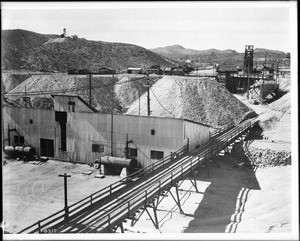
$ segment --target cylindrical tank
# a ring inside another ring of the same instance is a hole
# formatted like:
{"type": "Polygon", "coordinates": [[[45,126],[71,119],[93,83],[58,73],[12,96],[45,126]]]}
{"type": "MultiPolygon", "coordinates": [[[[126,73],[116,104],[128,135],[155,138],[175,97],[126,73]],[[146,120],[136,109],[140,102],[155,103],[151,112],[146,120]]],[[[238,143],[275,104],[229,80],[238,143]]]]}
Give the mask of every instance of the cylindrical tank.
{"type": "Polygon", "coordinates": [[[20,146],[16,146],[15,149],[18,155],[23,155],[27,157],[33,157],[35,153],[35,149],[32,147],[27,146],[27,147],[20,146]]]}
{"type": "Polygon", "coordinates": [[[100,162],[105,165],[120,167],[125,167],[131,169],[131,168],[135,168],[137,165],[137,161],[133,159],[128,159],[120,157],[104,156],[100,158],[100,162]]]}
{"type": "Polygon", "coordinates": [[[4,148],[4,152],[7,156],[12,157],[16,154],[15,148],[12,146],[5,146],[4,148]]]}

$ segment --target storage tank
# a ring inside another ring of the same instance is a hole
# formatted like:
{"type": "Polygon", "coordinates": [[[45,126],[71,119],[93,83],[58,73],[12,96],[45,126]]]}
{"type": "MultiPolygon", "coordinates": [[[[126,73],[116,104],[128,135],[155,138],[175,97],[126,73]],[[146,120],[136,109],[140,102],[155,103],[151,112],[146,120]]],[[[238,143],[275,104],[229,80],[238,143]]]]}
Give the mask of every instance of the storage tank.
{"type": "Polygon", "coordinates": [[[5,146],[4,149],[4,153],[10,158],[14,158],[16,156],[16,152],[14,147],[12,146],[5,146]]]}
{"type": "Polygon", "coordinates": [[[36,151],[35,153],[35,148],[28,146],[25,147],[21,146],[16,146],[15,149],[17,154],[20,155],[21,155],[31,158],[35,155],[36,151]]]}
{"type": "Polygon", "coordinates": [[[121,168],[125,167],[131,169],[136,168],[137,166],[137,161],[134,159],[128,159],[120,157],[104,156],[100,158],[100,163],[105,165],[108,166],[112,166],[121,168]]]}

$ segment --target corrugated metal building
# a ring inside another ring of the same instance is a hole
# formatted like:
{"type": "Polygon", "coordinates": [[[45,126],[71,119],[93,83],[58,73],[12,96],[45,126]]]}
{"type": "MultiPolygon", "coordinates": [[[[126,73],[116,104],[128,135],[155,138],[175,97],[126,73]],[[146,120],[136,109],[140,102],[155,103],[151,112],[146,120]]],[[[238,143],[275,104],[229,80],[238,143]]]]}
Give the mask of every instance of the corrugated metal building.
{"type": "Polygon", "coordinates": [[[105,155],[111,155],[121,157],[125,157],[125,151],[127,140],[129,149],[129,156],[137,159],[140,166],[144,167],[173,152],[178,150],[188,143],[190,150],[206,142],[209,138],[209,126],[182,119],[166,118],[142,116],[118,115],[104,114],[94,112],[91,108],[86,106],[86,103],[81,103],[80,99],[73,96],[54,96],[55,110],[5,106],[3,111],[4,123],[4,137],[5,145],[16,145],[16,136],[23,136],[25,146],[29,144],[36,149],[38,154],[42,156],[47,156],[75,162],[89,163],[93,163],[95,159],[105,155]],[[16,129],[18,132],[9,132],[8,129],[16,129]],[[72,102],[71,107],[68,102],[72,102]]]}

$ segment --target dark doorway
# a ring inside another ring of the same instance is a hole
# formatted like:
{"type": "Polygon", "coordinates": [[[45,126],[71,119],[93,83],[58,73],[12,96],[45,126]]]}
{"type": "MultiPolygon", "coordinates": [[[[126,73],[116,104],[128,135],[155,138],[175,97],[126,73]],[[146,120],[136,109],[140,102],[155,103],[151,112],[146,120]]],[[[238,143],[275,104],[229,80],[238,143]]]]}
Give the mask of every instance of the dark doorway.
{"type": "Polygon", "coordinates": [[[50,139],[45,139],[41,138],[40,141],[40,154],[41,156],[54,157],[54,141],[50,139]]]}

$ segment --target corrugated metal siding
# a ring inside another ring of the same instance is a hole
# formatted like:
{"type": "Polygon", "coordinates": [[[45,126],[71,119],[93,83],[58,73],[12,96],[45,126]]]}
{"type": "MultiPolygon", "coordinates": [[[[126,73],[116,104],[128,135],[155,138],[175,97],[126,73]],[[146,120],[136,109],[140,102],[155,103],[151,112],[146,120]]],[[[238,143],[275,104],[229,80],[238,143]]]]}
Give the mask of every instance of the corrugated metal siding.
{"type": "MultiPolygon", "coordinates": [[[[111,151],[111,114],[68,112],[66,128],[67,136],[67,151],[62,151],[59,149],[61,145],[60,141],[61,132],[59,123],[55,121],[55,112],[51,110],[11,107],[4,107],[4,133],[7,139],[7,125],[9,124],[11,128],[16,128],[24,136],[26,141],[36,148],[39,154],[40,142],[40,138],[50,139],[54,140],[55,152],[55,157],[76,162],[80,162],[93,163],[93,161],[103,155],[110,155],[111,151]],[[104,153],[92,153],[92,144],[100,144],[104,145],[104,153]],[[28,121],[33,119],[33,125],[28,121]]],[[[128,133],[128,140],[134,141],[128,145],[129,147],[138,149],[138,160],[141,166],[146,166],[156,161],[150,159],[150,150],[163,151],[165,156],[183,147],[187,142],[187,137],[189,139],[191,150],[197,145],[202,144],[208,140],[209,136],[209,128],[204,126],[179,119],[174,119],[151,117],[144,117],[120,115],[113,115],[113,154],[116,156],[124,156],[126,141],[126,136],[128,133]],[[155,135],[151,135],[151,129],[155,130],[155,135]]]]}
{"type": "Polygon", "coordinates": [[[189,145],[190,150],[194,150],[197,145],[201,145],[208,141],[209,139],[209,128],[210,127],[195,123],[193,123],[188,121],[184,121],[184,137],[185,141],[188,137],[189,139],[189,145]]]}
{"type": "MultiPolygon", "coordinates": [[[[40,152],[40,138],[49,139],[54,140],[54,145],[56,144],[54,139],[55,135],[55,128],[59,127],[55,121],[55,116],[53,110],[41,109],[22,108],[16,107],[4,107],[3,112],[4,135],[4,139],[8,139],[8,124],[10,129],[17,129],[20,135],[24,136],[26,142],[35,148],[38,153],[40,152]],[[30,124],[30,119],[33,119],[33,124],[30,124]]],[[[11,137],[13,141],[13,135],[19,135],[15,132],[11,132],[11,137]]]]}
{"type": "MultiPolygon", "coordinates": [[[[116,156],[124,156],[124,154],[126,143],[126,134],[128,134],[128,140],[132,140],[134,142],[129,144],[129,147],[138,149],[138,160],[142,166],[148,165],[155,160],[150,160],[150,150],[164,151],[166,156],[170,154],[170,152],[179,149],[183,146],[182,120],[175,120],[159,118],[149,117],[125,116],[121,115],[113,115],[113,154],[116,156]],[[155,129],[155,135],[151,136],[151,129],[155,129]]],[[[68,151],[73,152],[73,157],[77,160],[83,160],[86,162],[92,162],[102,154],[91,153],[92,143],[100,144],[104,144],[104,154],[111,154],[111,114],[105,114],[73,113],[68,113],[68,127],[70,131],[67,130],[68,144],[68,151]],[[77,133],[79,138],[74,139],[74,133],[77,133]]]]}

